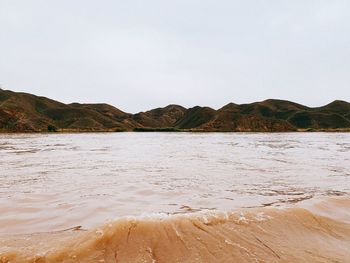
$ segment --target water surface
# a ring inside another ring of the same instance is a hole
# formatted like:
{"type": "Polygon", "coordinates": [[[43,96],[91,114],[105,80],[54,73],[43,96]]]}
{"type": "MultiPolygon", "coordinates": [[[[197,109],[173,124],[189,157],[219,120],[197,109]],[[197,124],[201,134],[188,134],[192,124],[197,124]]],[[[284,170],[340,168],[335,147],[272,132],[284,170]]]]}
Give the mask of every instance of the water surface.
{"type": "Polygon", "coordinates": [[[79,225],[88,228],[122,216],[161,213],[175,214],[210,210],[231,211],[238,208],[273,206],[284,207],[319,198],[346,195],[350,194],[350,133],[98,133],[96,134],[34,134],[0,135],[0,234],[27,233],[60,230],[79,225]]]}

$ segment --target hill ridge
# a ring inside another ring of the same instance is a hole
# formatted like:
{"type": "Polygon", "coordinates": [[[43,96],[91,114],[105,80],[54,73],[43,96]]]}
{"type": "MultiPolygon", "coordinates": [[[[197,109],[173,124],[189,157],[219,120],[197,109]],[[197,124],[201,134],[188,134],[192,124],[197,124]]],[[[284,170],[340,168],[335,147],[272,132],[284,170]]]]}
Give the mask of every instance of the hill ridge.
{"type": "Polygon", "coordinates": [[[76,102],[67,104],[45,97],[23,92],[16,92],[0,88],[0,132],[39,132],[56,131],[71,132],[124,131],[188,131],[217,132],[241,131],[248,132],[282,132],[304,130],[321,130],[330,131],[335,130],[350,131],[350,103],[342,100],[336,100],[319,107],[310,107],[287,100],[275,99],[268,99],[257,102],[241,104],[236,104],[231,102],[216,110],[206,106],[196,106],[188,108],[175,104],[171,104],[135,114],[125,112],[107,103],[80,103],[76,102]]]}

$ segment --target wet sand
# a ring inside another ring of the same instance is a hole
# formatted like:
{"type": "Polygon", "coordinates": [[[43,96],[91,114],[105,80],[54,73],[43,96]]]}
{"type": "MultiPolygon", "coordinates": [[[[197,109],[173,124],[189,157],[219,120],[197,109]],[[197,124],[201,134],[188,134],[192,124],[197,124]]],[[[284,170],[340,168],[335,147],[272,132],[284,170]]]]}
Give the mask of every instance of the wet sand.
{"type": "Polygon", "coordinates": [[[274,208],[246,209],[228,213],[218,212],[202,212],[170,216],[158,214],[141,217],[130,217],[122,218],[90,230],[74,229],[48,233],[39,233],[27,235],[8,236],[0,239],[0,262],[142,262],[293,262],[350,262],[350,256],[350,198],[333,198],[310,205],[307,209],[302,207],[280,209],[274,208]]]}

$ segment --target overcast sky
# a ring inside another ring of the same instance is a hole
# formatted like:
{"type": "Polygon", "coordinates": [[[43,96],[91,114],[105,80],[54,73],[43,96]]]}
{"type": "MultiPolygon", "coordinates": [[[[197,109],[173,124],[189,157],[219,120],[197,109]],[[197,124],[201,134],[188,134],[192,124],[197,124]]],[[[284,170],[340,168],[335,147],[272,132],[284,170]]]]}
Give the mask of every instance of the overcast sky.
{"type": "Polygon", "coordinates": [[[135,112],[174,103],[186,106],[202,105],[217,108],[231,102],[244,103],[273,98],[286,99],[312,106],[323,105],[335,99],[350,100],[350,0],[320,0],[168,0],[0,0],[0,83],[4,89],[28,92],[66,102],[107,102],[125,111],[135,112]]]}

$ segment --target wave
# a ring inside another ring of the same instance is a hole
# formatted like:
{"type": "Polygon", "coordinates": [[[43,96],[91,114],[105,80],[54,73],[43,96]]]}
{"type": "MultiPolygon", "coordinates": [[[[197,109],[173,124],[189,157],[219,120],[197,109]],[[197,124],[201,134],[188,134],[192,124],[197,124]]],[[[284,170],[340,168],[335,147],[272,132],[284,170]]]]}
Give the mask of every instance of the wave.
{"type": "Polygon", "coordinates": [[[119,219],[91,230],[84,230],[79,227],[57,232],[4,237],[0,239],[0,262],[97,262],[248,262],[350,262],[350,199],[342,198],[324,200],[307,208],[298,207],[282,209],[272,208],[248,209],[230,212],[199,212],[191,214],[169,216],[160,214],[136,217],[128,217],[119,219]]]}

